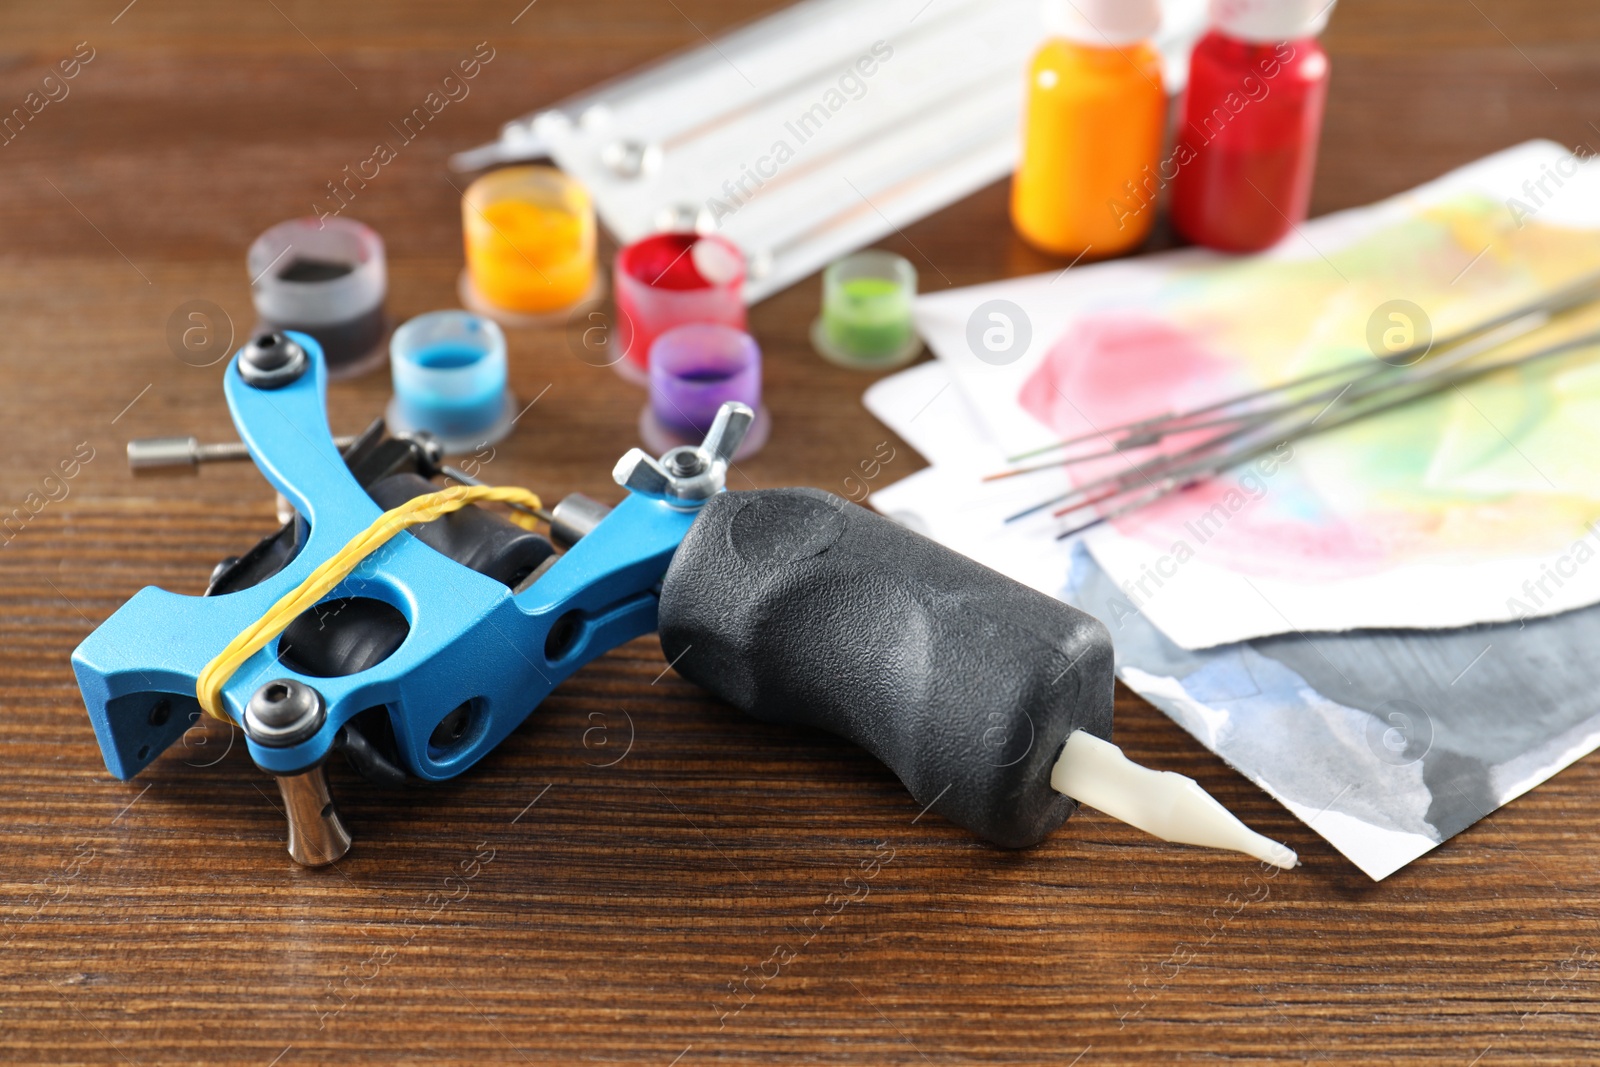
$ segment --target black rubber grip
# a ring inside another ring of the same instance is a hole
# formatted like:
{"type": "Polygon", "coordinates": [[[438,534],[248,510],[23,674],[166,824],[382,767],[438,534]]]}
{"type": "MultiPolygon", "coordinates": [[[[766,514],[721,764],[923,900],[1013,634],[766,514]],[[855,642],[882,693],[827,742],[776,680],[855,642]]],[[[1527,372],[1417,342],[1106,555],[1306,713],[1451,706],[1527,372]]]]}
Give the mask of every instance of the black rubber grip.
{"type": "Polygon", "coordinates": [[[982,566],[902,526],[818,489],[778,489],[723,493],[706,504],[676,554],[662,586],[659,629],[664,653],[680,674],[761,720],[816,726],[858,742],[895,772],[917,801],[998,846],[1025,847],[1039,842],[1071,814],[1075,803],[1050,788],[1049,774],[1067,736],[1077,728],[1110,740],[1113,703],[1113,648],[1101,622],[982,566]]]}

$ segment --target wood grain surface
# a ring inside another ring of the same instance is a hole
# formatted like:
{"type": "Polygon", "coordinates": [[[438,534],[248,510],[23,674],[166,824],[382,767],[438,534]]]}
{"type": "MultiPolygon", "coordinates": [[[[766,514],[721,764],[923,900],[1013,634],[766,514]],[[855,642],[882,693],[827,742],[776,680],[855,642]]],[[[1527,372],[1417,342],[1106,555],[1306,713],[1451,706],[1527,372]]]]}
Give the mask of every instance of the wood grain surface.
{"type": "MultiPolygon", "coordinates": [[[[217,366],[190,367],[168,348],[168,316],[191,299],[219,304],[241,336],[252,324],[243,251],[266,226],[303,213],[481,41],[495,53],[471,88],[362,190],[349,211],[386,237],[396,318],[451,305],[461,259],[457,189],[445,156],[492,137],[501,122],[771,8],[722,0],[321,3],[308,0],[30,0],[0,7],[0,111],[8,112],[85,41],[93,59],[0,153],[0,512],[11,513],[80,447],[94,457],[0,548],[0,1059],[23,1064],[670,1063],[1495,1063],[1600,1061],[1600,902],[1595,849],[1600,763],[1591,756],[1382,884],[1373,884],[1301,824],[1136,697],[1120,695],[1118,738],[1135,760],[1192,775],[1252,825],[1298,848],[1305,866],[1272,878],[1248,860],[1162,845],[1090,811],[1029,853],[997,852],[931,815],[864,754],[821,734],[768,728],[706,698],[667,669],[652,638],[617,649],[564,684],[511,739],[461,779],[430,788],[376,790],[336,767],[333,785],[357,846],[333,869],[299,869],[286,856],[276,791],[224,729],[195,731],[132,782],[107,776],[67,663],[74,645],[143,585],[198,594],[211,567],[272,526],[273,499],[247,464],[170,480],[131,479],[121,456],[127,438],[157,434],[230,435],[217,366]],[[877,859],[864,896],[843,881],[877,859]]],[[[1335,72],[1314,212],[1362,204],[1534,135],[1600,146],[1600,8],[1587,0],[1344,0],[1326,37],[1335,72]]],[[[819,289],[814,278],[754,308],[751,322],[767,353],[773,442],[741,471],[757,486],[808,484],[834,490],[887,438],[898,450],[882,481],[909,475],[921,462],[860,407],[867,378],[823,364],[805,342],[819,289]]],[[[497,482],[616,498],[610,465],[633,442],[640,392],[575,357],[570,330],[513,331],[513,388],[538,402],[487,472],[497,482]]],[[[929,289],[1051,268],[1010,233],[1001,183],[884,243],[916,260],[929,289]]],[[[379,412],[389,391],[383,374],[331,388],[332,425],[351,432],[379,412]]]]}

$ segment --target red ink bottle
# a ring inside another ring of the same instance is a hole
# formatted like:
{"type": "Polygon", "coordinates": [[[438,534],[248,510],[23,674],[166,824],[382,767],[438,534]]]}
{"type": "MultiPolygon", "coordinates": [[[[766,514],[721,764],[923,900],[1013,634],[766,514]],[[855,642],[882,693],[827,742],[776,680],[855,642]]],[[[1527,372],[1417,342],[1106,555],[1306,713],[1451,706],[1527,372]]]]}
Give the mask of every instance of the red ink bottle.
{"type": "Polygon", "coordinates": [[[1334,4],[1328,0],[1211,0],[1211,28],[1194,49],[1173,156],[1171,218],[1178,232],[1194,243],[1229,252],[1252,252],[1275,244],[1307,217],[1329,75],[1329,59],[1315,39],[1325,25],[1334,4]]]}

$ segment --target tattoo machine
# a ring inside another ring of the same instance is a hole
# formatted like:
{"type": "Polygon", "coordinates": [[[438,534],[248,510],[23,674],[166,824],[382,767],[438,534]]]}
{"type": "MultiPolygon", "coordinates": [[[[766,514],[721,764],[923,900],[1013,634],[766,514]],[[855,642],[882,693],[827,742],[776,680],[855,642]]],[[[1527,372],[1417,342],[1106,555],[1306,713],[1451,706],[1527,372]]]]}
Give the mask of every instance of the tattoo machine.
{"type": "Polygon", "coordinates": [[[324,762],[337,749],[370,781],[449,780],[505,739],[562,680],[605,651],[657,629],[666,657],[680,674],[758,719],[819,727],[858,742],[895,772],[919,803],[1001,847],[1029,847],[1058,827],[1081,801],[1169,840],[1235,849],[1285,867],[1296,863],[1293,851],[1250,831],[1189,778],[1134,765],[1112,744],[1113,646],[1101,623],[866,510],[817,489],[723,490],[727,468],[754,416],[745,404],[725,403],[701,444],[676,447],[657,458],[632,449],[613,470],[626,494],[614,508],[574,493],[549,510],[528,490],[431,481],[452,474],[427,434],[386,436],[381,420],[339,450],[325,421],[326,360],[311,336],[291,331],[257,336],[228,363],[224,393],[245,450],[295,514],[244,555],[221,562],[200,598],[145,587],[88,636],[73,654],[73,666],[109,772],[122,780],[135,776],[205,713],[241,727],[253,763],[277,779],[286,808],[290,855],[309,866],[336,861],[351,843],[329,794],[324,762]],[[486,505],[510,504],[510,520],[486,505]]]}

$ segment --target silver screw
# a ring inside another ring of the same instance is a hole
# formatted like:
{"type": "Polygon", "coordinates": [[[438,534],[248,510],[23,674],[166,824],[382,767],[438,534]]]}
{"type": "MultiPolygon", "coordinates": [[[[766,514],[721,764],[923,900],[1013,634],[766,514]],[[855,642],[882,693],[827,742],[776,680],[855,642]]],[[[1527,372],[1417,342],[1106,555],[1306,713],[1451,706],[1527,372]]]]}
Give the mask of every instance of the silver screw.
{"type": "Polygon", "coordinates": [[[310,365],[309,357],[302,347],[280,332],[257,335],[240,353],[238,366],[241,377],[250,385],[263,389],[276,389],[299,379],[310,365]]]}
{"type": "Polygon", "coordinates": [[[754,419],[754,412],[744,404],[731,401],[722,405],[701,445],[676,447],[657,460],[636,447],[624,455],[613,470],[613,478],[620,485],[634,492],[667,500],[675,507],[694,508],[723,490],[728,466],[754,419]]]}
{"type": "Polygon", "coordinates": [[[257,743],[267,747],[284,748],[299,744],[314,735],[326,721],[326,710],[321,695],[314,689],[294,679],[284,678],[265,683],[252,696],[245,709],[244,726],[247,736],[257,743]]]}

